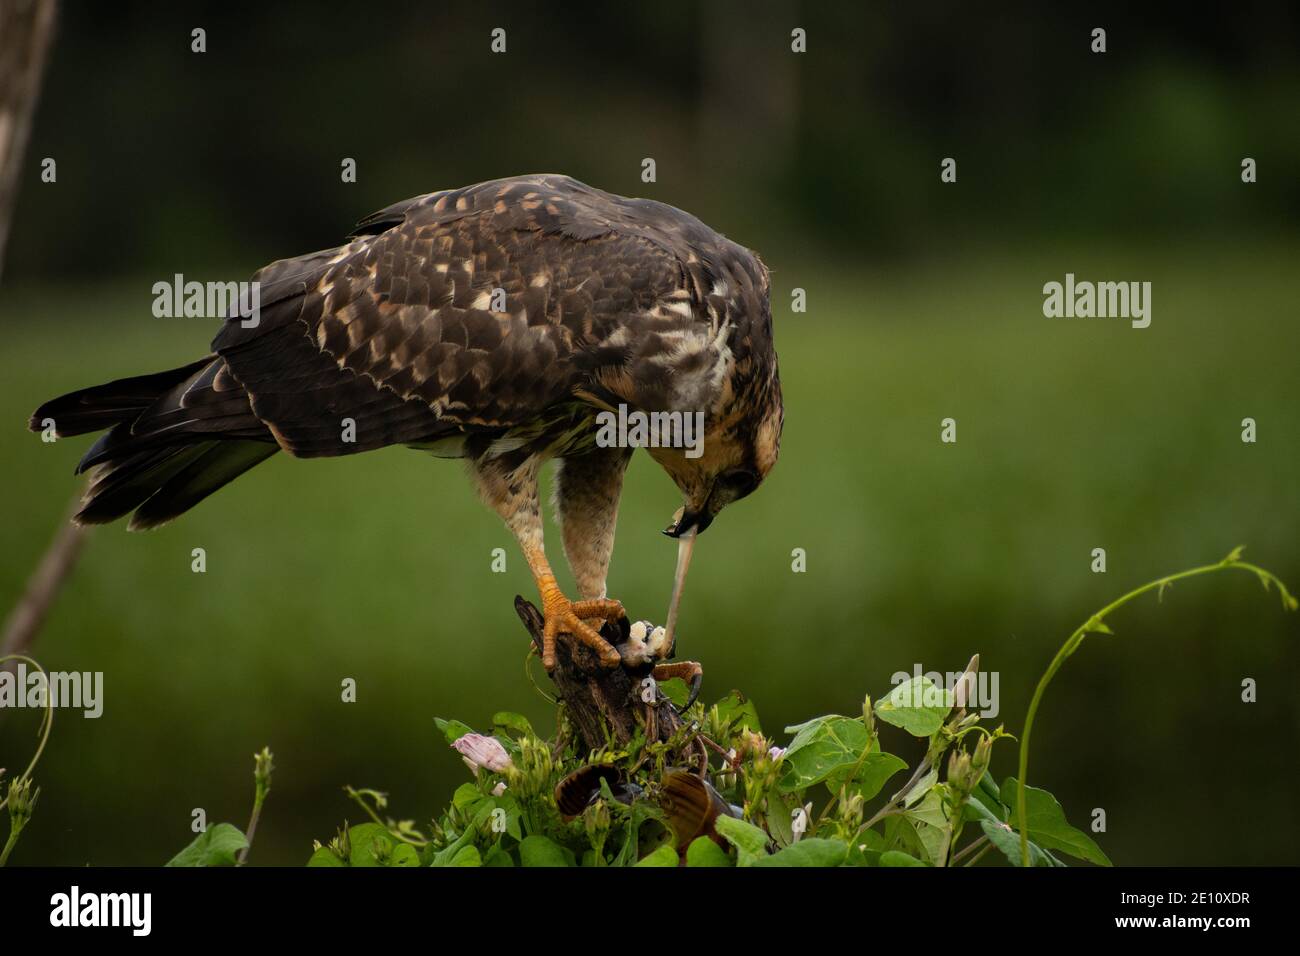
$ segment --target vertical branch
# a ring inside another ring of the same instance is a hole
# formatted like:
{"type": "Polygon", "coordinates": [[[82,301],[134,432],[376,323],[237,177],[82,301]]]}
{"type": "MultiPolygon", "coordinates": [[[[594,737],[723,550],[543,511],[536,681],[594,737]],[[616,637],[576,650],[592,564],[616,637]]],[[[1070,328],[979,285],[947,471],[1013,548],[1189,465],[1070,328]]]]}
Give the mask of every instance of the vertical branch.
{"type": "MultiPolygon", "coordinates": [[[[0,269],[1,273],[22,170],[45,65],[54,33],[57,0],[8,0],[0,5],[0,269]]],[[[7,620],[0,641],[0,656],[22,654],[30,648],[60,587],[74,565],[84,540],[85,529],[66,522],[58,531],[28,583],[27,588],[7,620]]]]}
{"type": "Polygon", "coordinates": [[[39,93],[41,78],[54,31],[56,0],[8,0],[0,6],[0,272],[3,267],[4,255],[18,189],[20,174],[39,93]]]}
{"type": "MultiPolygon", "coordinates": [[[[0,640],[0,657],[23,654],[28,651],[64,581],[72,570],[83,546],[87,529],[71,522],[71,517],[79,505],[80,497],[79,493],[74,499],[71,511],[56,533],[30,578],[23,594],[5,622],[3,636],[0,640]]],[[[13,664],[9,661],[4,667],[12,668],[13,664]]]]}

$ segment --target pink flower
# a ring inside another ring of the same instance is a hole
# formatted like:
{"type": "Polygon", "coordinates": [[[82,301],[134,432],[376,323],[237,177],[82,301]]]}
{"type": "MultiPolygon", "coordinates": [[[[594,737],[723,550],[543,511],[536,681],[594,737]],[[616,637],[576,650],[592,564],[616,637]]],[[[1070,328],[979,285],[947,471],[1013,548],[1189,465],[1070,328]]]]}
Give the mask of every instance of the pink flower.
{"type": "Polygon", "coordinates": [[[778,746],[774,746],[769,749],[768,754],[769,759],[775,762],[780,761],[784,756],[786,752],[786,749],[778,746]]]}
{"type": "Polygon", "coordinates": [[[503,745],[496,738],[475,733],[469,733],[458,738],[452,745],[462,756],[467,764],[475,769],[482,767],[490,771],[500,773],[512,768],[513,764],[503,745]]]}

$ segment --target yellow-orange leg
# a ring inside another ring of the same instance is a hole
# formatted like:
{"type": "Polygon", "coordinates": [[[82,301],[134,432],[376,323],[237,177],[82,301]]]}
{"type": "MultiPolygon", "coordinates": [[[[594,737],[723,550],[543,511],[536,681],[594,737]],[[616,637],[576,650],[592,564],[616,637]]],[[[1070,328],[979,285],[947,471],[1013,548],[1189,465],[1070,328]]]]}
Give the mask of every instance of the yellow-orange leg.
{"type": "Polygon", "coordinates": [[[559,633],[566,633],[594,650],[605,667],[611,668],[621,664],[621,657],[611,644],[603,639],[596,629],[585,623],[584,619],[615,620],[625,615],[621,602],[607,599],[572,602],[562,593],[543,555],[539,550],[527,553],[528,561],[533,568],[541,600],[544,619],[542,662],[548,672],[555,667],[555,642],[559,633]]]}
{"type": "Polygon", "coordinates": [[[663,681],[676,678],[681,679],[689,684],[690,690],[687,701],[682,709],[688,708],[695,702],[701,689],[703,673],[702,667],[698,662],[690,661],[663,663],[655,665],[652,674],[656,681],[663,681]]]}

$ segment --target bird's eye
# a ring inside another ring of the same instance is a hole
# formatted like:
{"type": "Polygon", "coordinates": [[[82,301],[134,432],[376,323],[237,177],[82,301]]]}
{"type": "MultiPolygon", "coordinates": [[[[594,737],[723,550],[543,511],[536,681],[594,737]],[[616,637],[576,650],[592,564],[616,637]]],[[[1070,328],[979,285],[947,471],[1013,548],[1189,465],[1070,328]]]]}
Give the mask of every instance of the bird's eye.
{"type": "Polygon", "coordinates": [[[732,492],[733,500],[742,498],[751,493],[757,486],[759,482],[758,476],[752,472],[745,469],[740,469],[722,474],[720,481],[732,492]]]}

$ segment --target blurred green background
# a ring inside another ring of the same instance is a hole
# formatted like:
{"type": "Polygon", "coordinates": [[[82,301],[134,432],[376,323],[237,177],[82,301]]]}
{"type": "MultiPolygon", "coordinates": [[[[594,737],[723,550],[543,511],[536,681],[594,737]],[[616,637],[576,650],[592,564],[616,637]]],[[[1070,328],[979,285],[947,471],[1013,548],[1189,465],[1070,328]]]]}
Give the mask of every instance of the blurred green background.
{"type": "MultiPolygon", "coordinates": [[[[31,142],[0,301],[1,499],[0,606],[11,607],[67,506],[83,438],[44,445],[24,424],[38,402],[75,387],[180,364],[203,354],[216,323],[151,317],[152,283],[172,277],[238,280],[269,260],[336,244],[362,215],[409,195],[515,173],[557,170],[610,190],[678,204],[763,255],[769,266],[787,410],[781,462],[762,491],[727,513],[700,542],[684,606],[679,647],[705,664],[707,699],[739,687],[756,700],[768,733],[821,712],[853,713],[902,669],[958,670],[975,650],[1000,677],[1002,720],[1017,734],[1036,678],[1075,625],[1132,585],[1248,547],[1247,556],[1298,586],[1300,151],[1296,11],[1284,4],[1250,4],[1184,21],[1150,10],[986,12],[951,4],[920,9],[773,3],[473,7],[286,5],[272,9],[67,5],[31,142]],[[1152,282],[1153,324],[1043,318],[1041,287],[1069,271],[1083,279],[1152,282]],[[1088,52],[1091,27],[1108,28],[1108,53],[1088,52]],[[940,184],[939,160],[957,158],[958,183],[940,184]],[[808,29],[808,54],[789,52],[792,27],[808,29]],[[508,53],[489,53],[489,30],[507,29],[508,53]],[[942,418],[958,420],[958,444],[939,443],[942,418]],[[1240,182],[1242,157],[1257,158],[1259,183],[1240,182]],[[341,158],[357,158],[358,183],[340,183],[341,158]],[[193,27],[207,29],[208,53],[188,52],[193,27]],[[1092,548],[1107,548],[1107,574],[1089,572],[1092,548]],[[38,181],[45,156],[58,160],[57,184],[38,181]],[[793,287],[807,289],[808,312],[790,313],[793,287]],[[639,181],[645,156],[657,159],[658,183],[639,181]],[[1258,443],[1240,441],[1242,418],[1258,421],[1258,443]],[[790,572],[794,547],[807,549],[807,573],[790,572]]],[[[526,638],[510,605],[532,582],[504,527],[476,501],[458,464],[394,448],[349,459],[297,461],[279,455],[160,532],[97,528],[34,650],[47,668],[105,672],[104,717],[61,712],[36,778],[43,795],[14,863],[159,864],[190,840],[191,809],[244,826],[254,750],[270,743],[278,768],[251,860],[296,865],[355,808],[341,794],[344,783],[390,791],[394,815],[428,821],[466,772],[432,725],[436,715],[482,725],[507,708],[549,728],[553,714],[525,677],[526,638]],[[339,702],[342,678],[357,679],[357,703],[339,702]],[[191,548],[207,550],[207,573],[190,572],[191,548]],[[495,547],[509,554],[507,574],[489,571],[495,547]]],[[[1295,806],[1300,729],[1298,622],[1245,573],[1188,581],[1113,618],[1116,638],[1090,638],[1049,692],[1034,739],[1033,783],[1052,789],[1077,825],[1106,809],[1101,845],[1120,864],[1298,863],[1300,836],[1295,806]],[[1240,703],[1242,679],[1259,681],[1259,702],[1240,703]]],[[[630,472],[609,588],[638,616],[662,619],[676,549],[657,532],[680,501],[671,483],[645,455],[630,472]]],[[[34,714],[0,712],[0,766],[21,767],[33,741],[34,714]]],[[[915,743],[892,735],[885,746],[916,759],[915,743]]],[[[1011,746],[994,763],[997,778],[1014,771],[1011,746]]]]}

